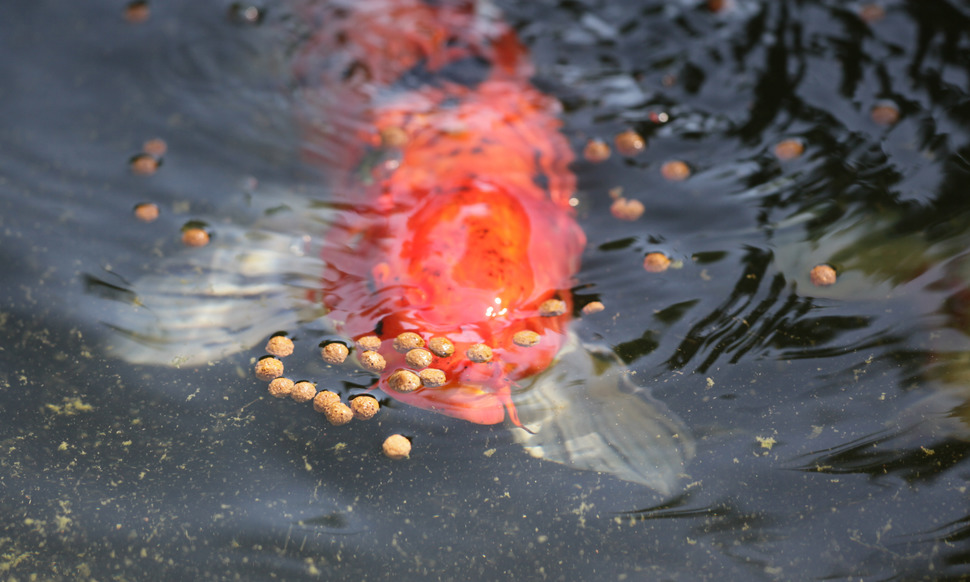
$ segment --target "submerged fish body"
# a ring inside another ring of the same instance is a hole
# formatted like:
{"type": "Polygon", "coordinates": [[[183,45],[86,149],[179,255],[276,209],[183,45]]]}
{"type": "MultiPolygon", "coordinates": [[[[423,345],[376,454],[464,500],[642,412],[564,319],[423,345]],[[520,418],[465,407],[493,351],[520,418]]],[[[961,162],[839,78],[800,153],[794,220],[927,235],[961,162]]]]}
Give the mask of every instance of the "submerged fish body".
{"type": "Polygon", "coordinates": [[[322,5],[321,28],[306,50],[339,56],[316,67],[323,115],[312,141],[337,176],[334,196],[355,209],[338,217],[326,240],[322,299],[339,331],[353,339],[376,333],[384,341],[379,351],[388,360],[378,385],[400,401],[479,423],[492,424],[516,417],[509,386],[548,367],[562,346],[569,317],[569,291],[586,239],[568,202],[576,179],[567,166],[573,160],[569,144],[559,132],[558,104],[530,85],[524,52],[509,30],[493,22],[488,27],[489,38],[481,38],[472,4],[433,6],[420,2],[376,2],[322,5]],[[408,330],[428,339],[444,335],[455,344],[455,355],[437,358],[433,366],[446,372],[446,385],[403,394],[388,387],[388,377],[406,363],[393,348],[393,338],[408,330]],[[359,144],[368,144],[371,158],[387,161],[349,173],[345,152],[361,150],[359,144]],[[455,62],[484,69],[484,75],[465,83],[451,80],[445,71],[455,62]],[[494,351],[490,363],[472,363],[465,350],[482,343],[494,351]],[[529,348],[514,344],[512,336],[525,329],[539,334],[539,343],[529,348]],[[565,301],[565,313],[541,316],[542,302],[553,298],[565,301]],[[419,84],[403,82],[417,66],[427,81],[419,84]],[[339,52],[348,35],[355,36],[350,55],[339,52]],[[380,29],[392,13],[395,31],[380,29]],[[472,40],[457,40],[470,31],[472,40]]]}
{"type": "Polygon", "coordinates": [[[136,363],[197,365],[253,345],[280,328],[325,317],[338,333],[352,340],[377,334],[386,365],[374,387],[407,404],[477,423],[498,424],[509,418],[518,439],[531,454],[578,468],[607,472],[667,494],[674,493],[693,444],[680,422],[662,405],[630,382],[625,367],[611,352],[581,345],[570,325],[572,310],[570,291],[586,241],[570,201],[575,186],[570,145],[560,132],[559,104],[530,84],[531,66],[520,43],[484,2],[426,2],[419,0],[361,0],[305,3],[299,8],[313,30],[297,60],[297,75],[302,81],[300,122],[306,127],[308,157],[326,169],[331,193],[323,211],[316,205],[290,203],[302,225],[299,233],[264,222],[252,228],[222,226],[214,244],[168,260],[161,272],[134,283],[134,306],[110,324],[118,333],[117,354],[136,363]],[[431,365],[444,372],[445,384],[401,392],[388,385],[392,373],[410,366],[392,344],[401,332],[415,332],[425,340],[444,336],[456,346],[452,356],[436,356],[431,365]],[[492,348],[491,361],[473,361],[465,351],[478,343],[492,348]],[[521,331],[535,332],[535,345],[513,341],[521,331]],[[237,321],[245,308],[246,325],[237,321]]]}

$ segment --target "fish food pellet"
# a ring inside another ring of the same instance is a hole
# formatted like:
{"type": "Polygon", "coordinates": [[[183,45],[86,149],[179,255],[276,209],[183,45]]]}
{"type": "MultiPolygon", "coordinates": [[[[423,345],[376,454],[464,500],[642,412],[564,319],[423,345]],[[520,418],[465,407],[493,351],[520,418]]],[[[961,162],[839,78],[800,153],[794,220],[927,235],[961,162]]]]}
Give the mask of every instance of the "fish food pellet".
{"type": "Polygon", "coordinates": [[[661,168],[661,175],[669,181],[680,181],[684,180],[690,176],[690,169],[687,164],[682,161],[676,160],[672,160],[663,164],[661,168]]]}
{"type": "Polygon", "coordinates": [[[405,437],[401,435],[395,434],[386,438],[382,446],[385,456],[393,460],[402,460],[409,456],[411,449],[411,442],[405,437]]]}
{"type": "Polygon", "coordinates": [[[146,141],[143,145],[143,152],[156,157],[161,157],[167,152],[167,145],[165,141],[159,138],[155,138],[146,141]]]}
{"type": "Polygon", "coordinates": [[[490,347],[481,343],[471,345],[466,351],[466,355],[472,362],[479,363],[484,363],[489,362],[492,358],[492,351],[490,347]]]}
{"type": "Polygon", "coordinates": [[[611,154],[610,146],[600,139],[591,139],[586,145],[583,152],[584,158],[588,161],[595,163],[603,162],[609,158],[611,154]]]}
{"type": "Polygon", "coordinates": [[[394,341],[394,346],[395,350],[401,353],[406,353],[412,349],[424,347],[425,343],[423,339],[416,333],[412,332],[403,332],[396,337],[394,341]]]}
{"type": "Polygon", "coordinates": [[[396,148],[400,148],[407,144],[408,140],[408,136],[405,130],[400,127],[394,126],[390,126],[380,130],[380,134],[381,144],[385,147],[396,148]]]}
{"type": "Polygon", "coordinates": [[[455,346],[448,338],[437,336],[439,337],[432,337],[429,342],[429,348],[434,354],[440,357],[449,357],[455,352],[455,346]]]}
{"type": "Polygon", "coordinates": [[[619,220],[630,221],[637,220],[644,212],[645,208],[642,202],[634,199],[630,199],[619,197],[612,204],[610,209],[613,216],[619,220]]]}
{"type": "Polygon", "coordinates": [[[327,407],[340,402],[340,395],[328,390],[324,390],[319,392],[314,396],[312,405],[315,411],[319,413],[324,413],[327,407]]]}
{"type": "Polygon", "coordinates": [[[332,342],[325,345],[321,348],[321,355],[323,360],[328,363],[334,365],[343,363],[349,354],[349,350],[343,343],[337,342],[332,342]]]}
{"type": "Polygon", "coordinates": [[[132,157],[129,162],[129,167],[132,173],[137,175],[148,176],[153,174],[158,170],[160,163],[158,159],[151,155],[143,153],[132,157]]]}
{"type": "Polygon", "coordinates": [[[350,422],[354,417],[354,413],[347,405],[339,402],[330,405],[325,408],[324,413],[329,423],[334,426],[341,426],[350,422]]]}
{"type": "Polygon", "coordinates": [[[433,388],[443,386],[446,382],[446,376],[443,370],[432,368],[426,368],[418,373],[419,378],[424,386],[433,388]]]}
{"type": "Polygon", "coordinates": [[[357,345],[361,351],[375,351],[379,349],[382,343],[379,337],[375,335],[363,336],[357,340],[357,345]]]}
{"type": "Polygon", "coordinates": [[[386,361],[382,355],[374,351],[365,351],[360,356],[360,362],[362,366],[369,371],[376,373],[383,371],[386,365],[386,361]]]}
{"type": "Polygon", "coordinates": [[[780,141],[774,148],[774,154],[779,160],[786,161],[800,157],[804,151],[804,145],[800,140],[794,139],[780,141]]]}
{"type": "Polygon", "coordinates": [[[313,400],[317,393],[316,387],[313,383],[306,381],[302,381],[294,384],[290,394],[291,399],[297,402],[302,403],[313,400]]]}
{"type": "Polygon", "coordinates": [[[291,355],[294,350],[294,343],[290,338],[283,336],[274,336],[269,339],[265,347],[265,351],[270,354],[279,357],[285,357],[291,355]]]}
{"type": "Polygon", "coordinates": [[[646,147],[645,141],[638,133],[632,130],[628,130],[617,135],[615,139],[615,144],[619,152],[626,156],[634,156],[643,151],[646,147]]]}
{"type": "Polygon", "coordinates": [[[388,379],[388,386],[397,392],[406,393],[412,392],[421,387],[421,381],[418,375],[408,370],[397,370],[388,379]]]}
{"type": "Polygon", "coordinates": [[[361,420],[368,420],[374,417],[379,410],[380,406],[377,400],[371,396],[363,395],[357,397],[350,401],[350,407],[356,419],[361,420]]]}
{"type": "Polygon", "coordinates": [[[539,342],[541,337],[537,332],[530,330],[523,330],[514,334],[513,341],[516,345],[524,347],[531,347],[535,345],[539,342]]]}
{"type": "Polygon", "coordinates": [[[888,103],[881,103],[872,108],[870,114],[873,121],[877,124],[887,126],[892,125],[898,122],[900,115],[900,111],[894,104],[888,103]]]}
{"type": "Polygon", "coordinates": [[[824,264],[820,264],[813,268],[810,273],[810,278],[813,284],[817,286],[828,286],[832,285],[836,282],[837,276],[836,271],[831,266],[824,264]]]}
{"type": "Polygon", "coordinates": [[[140,23],[146,21],[150,15],[150,11],[146,0],[135,0],[127,4],[124,13],[124,18],[131,23],[140,23]]]}
{"type": "Polygon", "coordinates": [[[254,371],[257,378],[263,381],[269,382],[283,375],[284,371],[284,367],[282,362],[274,357],[261,358],[255,365],[254,371]]]}
{"type": "Polygon", "coordinates": [[[207,245],[210,239],[209,234],[203,229],[194,227],[183,230],[182,235],[182,241],[186,246],[195,247],[201,247],[207,245]]]}
{"type": "Polygon", "coordinates": [[[160,213],[159,207],[153,203],[142,203],[135,206],[134,210],[134,214],[137,219],[143,222],[153,222],[159,217],[160,213]]]}
{"type": "Polygon", "coordinates": [[[603,311],[605,307],[603,303],[599,301],[592,301],[584,306],[582,309],[582,313],[585,315],[589,315],[603,311]]]}
{"type": "Polygon", "coordinates": [[[559,299],[550,299],[545,301],[540,305],[539,310],[540,315],[544,317],[552,317],[562,315],[566,310],[566,306],[565,302],[559,299]]]}
{"type": "Polygon", "coordinates": [[[664,254],[657,252],[653,252],[648,254],[647,254],[644,260],[644,268],[647,272],[656,273],[666,271],[672,261],[664,254]]]}
{"type": "Polygon", "coordinates": [[[405,359],[406,363],[413,368],[420,369],[428,367],[432,362],[433,357],[431,352],[422,348],[416,348],[407,352],[405,359]]]}
{"type": "Polygon", "coordinates": [[[294,385],[293,381],[288,378],[281,377],[273,379],[269,384],[268,387],[269,394],[280,399],[289,396],[294,385]]]}

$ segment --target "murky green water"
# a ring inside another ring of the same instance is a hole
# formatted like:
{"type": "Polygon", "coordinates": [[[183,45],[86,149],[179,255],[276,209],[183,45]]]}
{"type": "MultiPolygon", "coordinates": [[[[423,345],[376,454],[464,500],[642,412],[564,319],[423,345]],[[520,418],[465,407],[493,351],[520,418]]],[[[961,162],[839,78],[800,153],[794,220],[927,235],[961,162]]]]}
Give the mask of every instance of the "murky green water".
{"type": "MultiPolygon", "coordinates": [[[[577,164],[581,222],[589,241],[576,291],[581,301],[600,299],[607,309],[577,325],[582,338],[607,344],[692,430],[699,446],[680,495],[664,500],[642,486],[531,459],[502,427],[480,427],[397,405],[385,408],[378,420],[334,429],[307,408],[270,398],[250,376],[251,351],[196,369],[135,366],[111,357],[112,331],[102,325],[132,282],[182,252],[177,231],[189,219],[224,227],[256,221],[247,201],[282,194],[325,199],[320,172],[302,161],[289,60],[299,45],[300,26],[284,3],[273,2],[258,27],[227,19],[228,3],[154,2],[148,22],[125,23],[121,3],[15,3],[0,21],[0,115],[0,405],[2,412],[0,572],[11,579],[322,578],[400,579],[853,580],[959,579],[969,575],[967,539],[967,267],[970,166],[970,9],[958,2],[883,2],[884,17],[864,23],[857,3],[736,0],[731,9],[712,14],[705,3],[637,1],[498,3],[533,51],[539,85],[565,102],[566,134],[579,152],[588,139],[635,128],[647,138],[648,150],[636,158],[577,164]],[[165,138],[169,150],[155,176],[132,176],[126,162],[153,137],[165,138]],[[620,222],[611,215],[609,190],[618,187],[647,208],[638,221],[620,222]],[[416,448],[410,460],[393,464],[380,455],[380,442],[393,431],[410,436],[416,448]],[[840,274],[836,286],[815,287],[807,272],[817,263],[830,263],[840,274]],[[682,183],[664,180],[659,167],[671,158],[686,161],[694,173],[682,183]],[[147,199],[161,206],[161,219],[148,225],[132,219],[131,207],[147,199]],[[669,254],[679,268],[647,274],[642,258],[653,250],[669,254]],[[803,142],[803,156],[783,162],[772,151],[785,138],[803,142]],[[890,102],[901,112],[896,124],[876,123],[871,108],[890,102]]],[[[323,382],[364,384],[367,378],[326,371],[307,348],[293,365],[323,382]]],[[[323,329],[310,325],[295,331],[298,345],[315,346],[323,329]]]]}

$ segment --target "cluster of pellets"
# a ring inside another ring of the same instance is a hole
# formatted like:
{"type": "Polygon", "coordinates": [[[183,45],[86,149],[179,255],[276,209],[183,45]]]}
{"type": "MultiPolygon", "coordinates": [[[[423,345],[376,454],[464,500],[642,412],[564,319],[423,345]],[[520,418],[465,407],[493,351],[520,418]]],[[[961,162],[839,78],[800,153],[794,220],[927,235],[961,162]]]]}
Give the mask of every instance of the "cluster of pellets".
{"type": "MultiPolygon", "coordinates": [[[[293,340],[285,336],[277,335],[268,340],[265,350],[269,355],[260,359],[255,365],[254,372],[257,378],[268,383],[268,392],[276,398],[289,398],[299,403],[312,402],[313,410],[324,415],[332,426],[342,426],[354,420],[366,421],[374,417],[381,408],[377,399],[369,395],[359,395],[351,399],[346,403],[342,402],[340,395],[329,390],[318,390],[314,383],[307,381],[296,382],[283,376],[285,370],[282,359],[292,354],[294,350],[293,340]]],[[[392,459],[402,459],[409,456],[411,445],[408,439],[400,435],[392,435],[385,440],[382,448],[385,455],[392,459]]],[[[322,348],[323,359],[329,363],[342,363],[349,352],[345,345],[333,341],[322,348]]]]}

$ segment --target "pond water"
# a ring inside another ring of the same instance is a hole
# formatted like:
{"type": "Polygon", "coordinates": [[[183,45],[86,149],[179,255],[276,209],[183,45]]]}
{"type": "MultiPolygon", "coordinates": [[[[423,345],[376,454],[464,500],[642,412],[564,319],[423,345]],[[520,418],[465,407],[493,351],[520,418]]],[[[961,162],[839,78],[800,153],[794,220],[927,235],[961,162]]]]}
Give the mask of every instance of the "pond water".
{"type": "MultiPolygon", "coordinates": [[[[564,134],[580,154],[587,141],[635,128],[648,142],[642,155],[575,164],[579,220],[589,240],[575,289],[578,305],[598,299],[607,308],[576,325],[580,338],[612,347],[636,379],[685,422],[697,444],[679,492],[665,498],[640,485],[531,458],[502,426],[479,426],[386,401],[378,419],[332,428],[307,407],[270,398],[250,370],[259,350],[245,350],[198,367],[135,365],[116,357],[112,314],[133,300],[132,283],[185,255],[178,232],[189,221],[203,221],[218,238],[259,223],[278,200],[326,200],[325,175],[304,157],[292,63],[306,31],[291,2],[267,2],[258,22],[247,21],[236,4],[177,1],[151,4],[147,21],[127,22],[123,2],[12,2],[1,21],[0,154],[0,405],[2,412],[0,572],[11,579],[267,578],[646,580],[956,580],[970,576],[968,477],[970,377],[968,231],[970,214],[970,8],[959,2],[729,1],[715,11],[708,2],[621,0],[497,2],[533,55],[537,86],[564,102],[564,134]],[[127,164],[152,137],[166,140],[167,151],[153,176],[135,175],[127,164]],[[392,463],[379,452],[383,437],[395,431],[413,439],[411,459],[392,463]],[[646,207],[638,221],[619,221],[609,210],[617,188],[646,207]],[[835,267],[837,284],[816,287],[808,274],[817,263],[835,267]],[[666,180],[660,169],[669,160],[684,160],[692,172],[684,181],[666,180]],[[643,270],[645,254],[662,251],[674,264],[661,274],[643,270]],[[161,207],[160,219],[141,224],[131,208],[147,200],[161,207]],[[792,159],[779,159],[775,146],[796,139],[805,151],[792,159]]],[[[328,330],[307,322],[290,331],[300,347],[293,368],[351,392],[367,386],[367,376],[334,372],[309,354],[328,330]]],[[[239,309],[239,330],[246,331],[248,311],[239,309]]]]}

